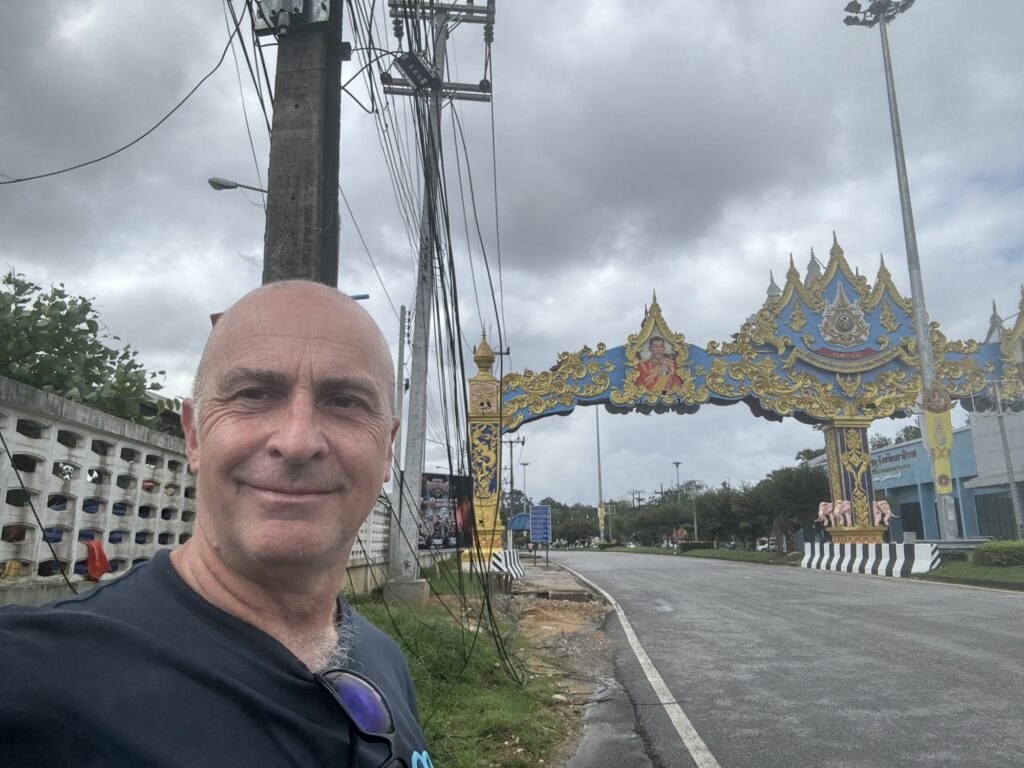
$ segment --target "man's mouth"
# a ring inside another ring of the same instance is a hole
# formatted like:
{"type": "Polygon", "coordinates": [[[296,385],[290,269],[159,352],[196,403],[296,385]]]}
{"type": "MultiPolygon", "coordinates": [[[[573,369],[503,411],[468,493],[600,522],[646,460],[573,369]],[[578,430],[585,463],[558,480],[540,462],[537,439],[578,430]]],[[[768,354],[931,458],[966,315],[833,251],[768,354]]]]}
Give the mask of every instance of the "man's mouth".
{"type": "Polygon", "coordinates": [[[332,493],[334,489],[326,489],[319,487],[301,487],[279,486],[272,486],[243,483],[259,493],[267,495],[291,498],[318,497],[332,493]]]}

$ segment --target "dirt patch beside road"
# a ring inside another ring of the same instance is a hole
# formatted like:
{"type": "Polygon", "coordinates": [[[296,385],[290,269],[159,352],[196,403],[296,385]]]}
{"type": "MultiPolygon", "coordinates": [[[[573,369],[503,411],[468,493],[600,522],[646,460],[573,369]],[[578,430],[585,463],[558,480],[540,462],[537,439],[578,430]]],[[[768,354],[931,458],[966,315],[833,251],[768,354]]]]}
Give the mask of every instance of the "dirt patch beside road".
{"type": "Polygon", "coordinates": [[[564,765],[575,753],[582,737],[585,707],[605,690],[604,679],[613,678],[613,663],[610,645],[601,628],[610,607],[601,601],[555,600],[518,594],[511,603],[518,618],[520,633],[526,642],[524,651],[526,663],[531,674],[551,677],[558,691],[559,702],[564,702],[565,739],[553,755],[553,765],[564,765]]]}

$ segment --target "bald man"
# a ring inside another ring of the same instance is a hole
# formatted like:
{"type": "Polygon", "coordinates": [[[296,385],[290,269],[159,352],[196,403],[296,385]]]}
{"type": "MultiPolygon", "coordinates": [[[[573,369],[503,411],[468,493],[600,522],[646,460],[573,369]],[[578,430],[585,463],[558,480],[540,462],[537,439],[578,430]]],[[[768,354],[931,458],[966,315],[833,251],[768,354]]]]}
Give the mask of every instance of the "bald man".
{"type": "Polygon", "coordinates": [[[394,372],[387,344],[370,316],[345,295],[317,283],[287,282],[268,285],[247,295],[220,317],[201,357],[191,398],[183,404],[182,419],[190,467],[197,477],[197,518],[193,538],[168,555],[166,550],[123,577],[84,596],[42,608],[14,607],[0,610],[0,748],[5,764],[137,766],[331,766],[431,768],[408,668],[395,643],[353,611],[340,594],[354,538],[390,475],[393,440],[399,424],[392,407],[394,372]]]}

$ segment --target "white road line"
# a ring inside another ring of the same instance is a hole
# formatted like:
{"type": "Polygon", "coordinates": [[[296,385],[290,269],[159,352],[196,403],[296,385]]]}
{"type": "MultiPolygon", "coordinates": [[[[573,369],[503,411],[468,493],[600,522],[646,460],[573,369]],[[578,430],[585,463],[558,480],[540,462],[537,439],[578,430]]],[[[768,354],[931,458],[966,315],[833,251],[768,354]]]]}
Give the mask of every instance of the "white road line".
{"type": "Polygon", "coordinates": [[[699,735],[689,719],[677,702],[642,646],[625,614],[617,602],[608,592],[576,572],[560,563],[564,567],[576,577],[603,595],[615,610],[628,640],[638,661],[654,691],[687,750],[698,768],[720,768],[719,764],[699,735]]]}

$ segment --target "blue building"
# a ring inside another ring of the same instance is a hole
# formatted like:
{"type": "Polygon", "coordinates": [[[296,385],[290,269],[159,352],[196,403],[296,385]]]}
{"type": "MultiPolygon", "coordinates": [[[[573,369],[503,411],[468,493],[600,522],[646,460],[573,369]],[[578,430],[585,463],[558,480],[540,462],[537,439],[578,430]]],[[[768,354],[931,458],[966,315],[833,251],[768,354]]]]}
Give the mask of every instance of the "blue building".
{"type": "MultiPolygon", "coordinates": [[[[953,491],[959,538],[986,537],[1012,539],[1017,538],[1017,525],[1009,492],[1007,461],[997,419],[974,414],[970,425],[955,430],[952,455],[953,491]]],[[[873,451],[871,455],[872,480],[876,499],[886,499],[897,517],[891,523],[891,541],[907,541],[912,533],[915,539],[939,539],[935,493],[928,451],[921,438],[873,451]]],[[[1004,420],[1015,480],[1024,479],[1024,426],[1021,418],[1011,417],[1004,420]]]]}

